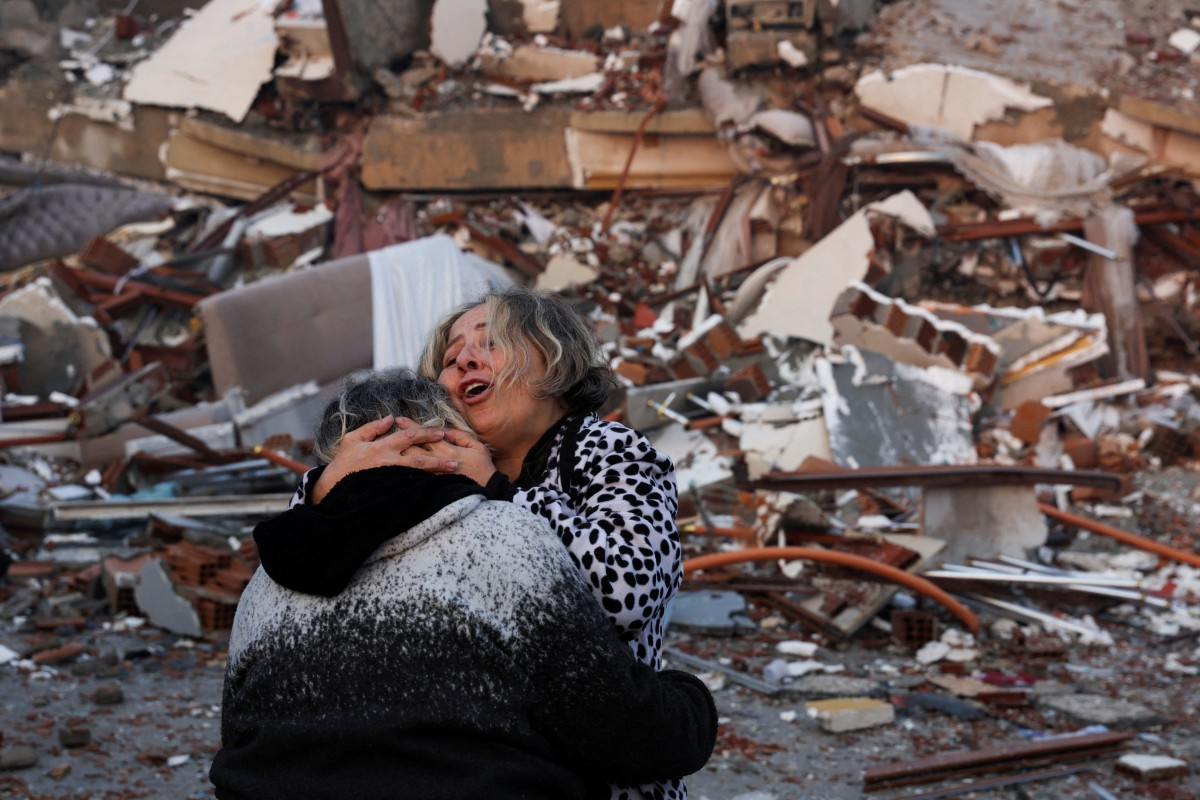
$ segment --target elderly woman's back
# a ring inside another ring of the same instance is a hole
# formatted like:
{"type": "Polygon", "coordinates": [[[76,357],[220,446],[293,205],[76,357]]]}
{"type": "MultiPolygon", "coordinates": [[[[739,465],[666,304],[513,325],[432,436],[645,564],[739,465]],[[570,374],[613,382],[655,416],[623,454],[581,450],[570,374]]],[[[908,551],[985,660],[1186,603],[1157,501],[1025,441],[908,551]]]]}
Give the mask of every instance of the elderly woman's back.
{"type": "Polygon", "coordinates": [[[612,780],[639,782],[680,776],[701,768],[715,742],[715,709],[704,685],[685,673],[652,673],[620,643],[555,534],[532,514],[509,503],[484,500],[472,481],[399,467],[383,467],[350,474],[317,506],[297,506],[264,524],[302,532],[318,526],[333,536],[354,536],[368,526],[381,526],[396,534],[373,554],[344,592],[329,599],[283,589],[260,570],[243,596],[231,637],[222,722],[223,746],[210,771],[219,798],[231,798],[582,798],[612,780]]]}

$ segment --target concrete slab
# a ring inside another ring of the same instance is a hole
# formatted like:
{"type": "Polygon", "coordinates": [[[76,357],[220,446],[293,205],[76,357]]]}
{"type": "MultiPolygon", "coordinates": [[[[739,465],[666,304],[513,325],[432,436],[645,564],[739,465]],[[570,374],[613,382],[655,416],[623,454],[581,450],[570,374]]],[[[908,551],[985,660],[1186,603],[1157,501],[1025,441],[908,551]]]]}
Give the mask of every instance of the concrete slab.
{"type": "Polygon", "coordinates": [[[685,591],[677,594],[670,607],[670,626],[711,636],[728,635],[757,629],[755,624],[746,614],[746,601],[740,593],[731,591],[685,591]]]}
{"type": "Polygon", "coordinates": [[[947,547],[940,555],[941,562],[962,564],[970,557],[991,559],[1001,555],[1023,558],[1029,550],[1045,544],[1048,530],[1045,519],[1039,510],[1034,487],[1007,485],[947,488],[925,488],[922,499],[922,530],[924,535],[946,541],[947,547]]]}
{"type": "Polygon", "coordinates": [[[164,562],[158,558],[149,560],[143,568],[134,591],[135,601],[152,625],[182,635],[200,638],[203,634],[199,616],[192,604],[178,594],[164,562]]]}
{"type": "Polygon", "coordinates": [[[1158,713],[1143,705],[1102,695],[1084,694],[1047,695],[1038,699],[1039,705],[1062,713],[1082,723],[1105,725],[1111,728],[1142,728],[1155,726],[1164,722],[1164,718],[1158,713]]]}
{"type": "Polygon", "coordinates": [[[817,721],[822,730],[829,732],[839,732],[863,729],[894,722],[894,709],[890,703],[870,698],[852,697],[806,703],[806,712],[817,721]]]}

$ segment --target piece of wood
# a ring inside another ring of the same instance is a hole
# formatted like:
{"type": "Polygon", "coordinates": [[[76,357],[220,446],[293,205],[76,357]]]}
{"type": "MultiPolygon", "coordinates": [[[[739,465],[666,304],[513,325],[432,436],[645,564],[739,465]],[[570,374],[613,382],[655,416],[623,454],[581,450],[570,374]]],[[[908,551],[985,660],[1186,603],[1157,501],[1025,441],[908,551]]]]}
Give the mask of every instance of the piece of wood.
{"type": "Polygon", "coordinates": [[[256,132],[248,125],[238,127],[196,117],[184,117],[179,121],[178,130],[193,139],[231,152],[289,167],[294,171],[318,171],[322,149],[317,137],[302,135],[289,135],[276,132],[256,132]]]}
{"type": "Polygon", "coordinates": [[[1118,111],[1143,122],[1193,134],[1200,135],[1200,104],[1177,99],[1168,105],[1152,99],[1118,92],[1115,106],[1118,111]]]}
{"type": "Polygon", "coordinates": [[[361,159],[363,184],[370,190],[483,190],[519,188],[570,188],[571,174],[563,133],[567,120],[567,111],[545,108],[529,113],[515,108],[499,110],[475,109],[424,114],[417,119],[386,115],[375,116],[363,144],[361,159]]]}
{"type": "MultiPolygon", "coordinates": [[[[712,135],[682,136],[648,136],[643,138],[629,166],[624,188],[715,190],[727,184],[737,171],[724,146],[712,135]]],[[[571,165],[573,186],[580,189],[613,189],[619,184],[633,145],[633,136],[568,129],[567,134],[567,148],[571,165]]]]}
{"type": "Polygon", "coordinates": [[[1110,352],[1100,360],[1102,372],[1108,377],[1150,379],[1150,367],[1143,323],[1135,285],[1136,271],[1133,260],[1133,239],[1137,231],[1132,210],[1114,207],[1085,219],[1084,232],[1087,240],[1116,254],[1117,260],[1089,252],[1082,304],[1087,311],[1103,313],[1107,321],[1110,352]]]}
{"type": "MultiPolygon", "coordinates": [[[[166,162],[167,178],[189,189],[247,201],[253,200],[296,173],[296,168],[275,162],[259,159],[219,147],[191,136],[181,129],[172,132],[168,141],[166,162]]],[[[316,181],[312,180],[298,188],[294,195],[300,201],[311,203],[317,201],[319,194],[316,181]]]]}
{"type": "MultiPolygon", "coordinates": [[[[656,114],[646,123],[644,131],[647,135],[678,134],[713,135],[717,130],[701,108],[663,110],[656,114]]],[[[612,133],[635,134],[645,115],[633,114],[622,111],[603,111],[587,112],[578,111],[570,113],[569,124],[572,129],[599,133],[612,133]]]]}
{"type": "Polygon", "coordinates": [[[66,164],[77,164],[127,176],[163,180],[165,176],[164,168],[158,157],[159,149],[167,137],[171,112],[163,108],[135,105],[123,119],[101,120],[70,111],[56,102],[62,91],[61,83],[24,77],[13,77],[0,87],[0,150],[41,154],[45,152],[54,161],[66,164]],[[51,119],[51,112],[63,115],[56,122],[51,119]]]}
{"type": "Polygon", "coordinates": [[[626,26],[636,32],[644,31],[662,15],[662,0],[607,0],[603,3],[586,0],[562,0],[560,20],[563,32],[568,39],[579,39],[593,26],[599,25],[606,29],[618,26],[626,26]]]}

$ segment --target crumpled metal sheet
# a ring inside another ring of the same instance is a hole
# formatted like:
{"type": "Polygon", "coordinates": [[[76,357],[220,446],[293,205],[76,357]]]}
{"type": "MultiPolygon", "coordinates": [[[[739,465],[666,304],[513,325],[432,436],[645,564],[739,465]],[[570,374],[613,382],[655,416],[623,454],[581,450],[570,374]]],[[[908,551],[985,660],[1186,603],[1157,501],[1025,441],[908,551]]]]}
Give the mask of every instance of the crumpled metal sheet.
{"type": "Polygon", "coordinates": [[[0,200],[0,271],[10,271],[40,260],[68,255],[79,251],[91,237],[106,234],[125,224],[154,220],[172,207],[172,197],[124,187],[69,183],[60,184],[23,188],[0,200]]]}

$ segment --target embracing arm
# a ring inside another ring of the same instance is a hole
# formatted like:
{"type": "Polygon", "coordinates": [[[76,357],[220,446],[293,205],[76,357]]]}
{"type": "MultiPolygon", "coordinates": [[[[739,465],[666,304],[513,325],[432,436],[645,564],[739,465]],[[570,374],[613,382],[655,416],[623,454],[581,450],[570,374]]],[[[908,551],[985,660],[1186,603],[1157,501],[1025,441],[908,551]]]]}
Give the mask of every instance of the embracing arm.
{"type": "Polygon", "coordinates": [[[557,756],[579,774],[610,783],[639,784],[680,777],[700,770],[709,758],[716,742],[718,716],[711,694],[702,681],[687,672],[672,670],[657,671],[637,661],[607,622],[575,574],[551,590],[558,604],[555,626],[540,639],[536,663],[530,665],[530,674],[543,686],[549,687],[547,700],[535,712],[535,723],[556,749],[557,756]]]}
{"type": "Polygon", "coordinates": [[[263,570],[278,584],[295,591],[329,597],[339,594],[370,555],[383,543],[413,522],[424,518],[452,500],[481,492],[480,487],[469,479],[453,475],[433,475],[398,466],[361,469],[339,481],[320,505],[298,503],[279,515],[256,525],[253,535],[263,570]]]}

